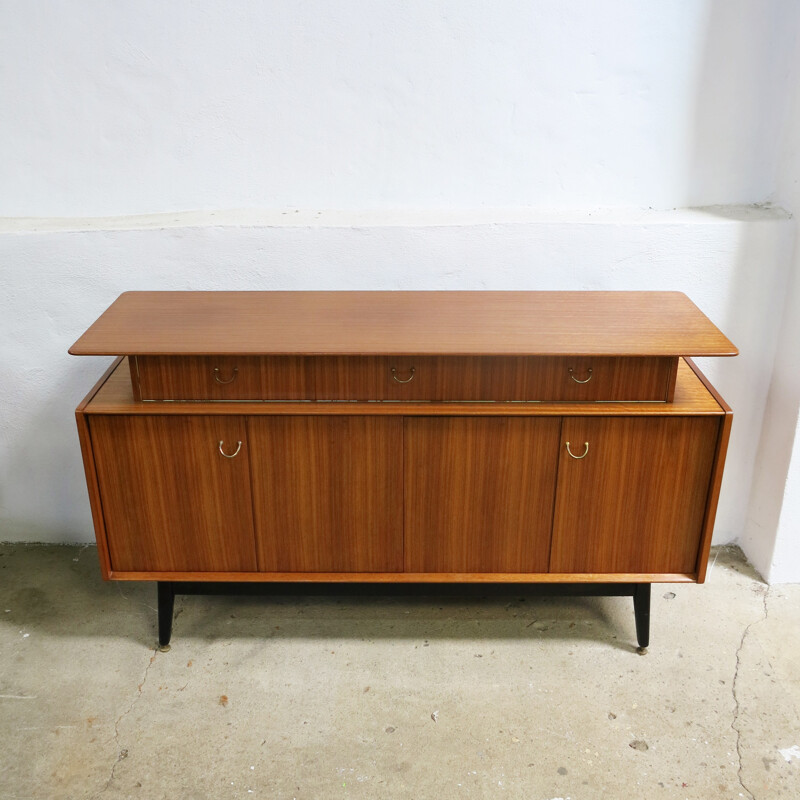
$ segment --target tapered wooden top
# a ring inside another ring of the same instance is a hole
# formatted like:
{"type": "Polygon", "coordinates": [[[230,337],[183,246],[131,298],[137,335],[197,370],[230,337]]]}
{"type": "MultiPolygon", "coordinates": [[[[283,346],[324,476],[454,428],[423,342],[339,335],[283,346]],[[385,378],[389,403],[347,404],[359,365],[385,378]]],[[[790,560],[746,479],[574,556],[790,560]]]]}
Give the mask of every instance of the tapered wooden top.
{"type": "Polygon", "coordinates": [[[520,291],[406,292],[127,292],[121,295],[68,351],[76,355],[396,355],[495,355],[718,356],[737,355],[737,349],[682,292],[532,292],[520,291]]]}

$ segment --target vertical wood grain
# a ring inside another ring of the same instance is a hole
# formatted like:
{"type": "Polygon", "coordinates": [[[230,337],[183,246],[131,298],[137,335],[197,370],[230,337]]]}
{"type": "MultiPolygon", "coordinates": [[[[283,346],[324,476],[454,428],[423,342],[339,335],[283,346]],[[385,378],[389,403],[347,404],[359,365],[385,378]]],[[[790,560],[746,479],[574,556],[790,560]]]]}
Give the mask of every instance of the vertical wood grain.
{"type": "Polygon", "coordinates": [[[524,400],[527,392],[526,382],[530,363],[529,359],[514,357],[423,357],[403,356],[389,358],[389,370],[386,376],[387,397],[394,400],[475,401],[524,400]],[[391,373],[392,366],[396,369],[397,377],[402,380],[408,378],[412,367],[415,371],[413,381],[404,384],[395,380],[391,373]]]}
{"type": "Polygon", "coordinates": [[[259,565],[262,571],[375,571],[402,571],[402,517],[402,417],[249,417],[253,495],[259,565]]]}
{"type": "Polygon", "coordinates": [[[674,402],[675,393],[677,386],[678,370],[680,358],[676,358],[670,359],[671,363],[667,384],[666,397],[666,402],[674,402]]]}
{"type": "Polygon", "coordinates": [[[697,564],[697,583],[705,583],[710,548],[725,464],[733,419],[733,413],[730,407],[692,359],[686,359],[687,364],[700,380],[719,405],[725,415],[722,419],[713,468],[710,488],[703,527],[703,531],[697,564]]]}
{"type": "Polygon", "coordinates": [[[143,416],[91,416],[89,421],[112,570],[127,571],[254,571],[257,567],[253,529],[245,425],[242,417],[169,417],[143,416]],[[227,452],[232,454],[241,440],[242,448],[235,458],[224,458],[217,449],[221,440],[227,452]]]}
{"type": "Polygon", "coordinates": [[[557,401],[588,402],[601,400],[614,401],[664,401],[667,397],[671,375],[677,371],[677,358],[548,357],[459,356],[405,356],[384,357],[321,357],[314,359],[317,400],[468,401],[557,401]],[[577,383],[573,376],[580,380],[590,379],[585,383],[577,383]]]}
{"type": "Polygon", "coordinates": [[[527,399],[536,399],[573,402],[611,401],[666,401],[670,376],[677,368],[677,358],[657,357],[637,357],[631,358],[571,356],[569,357],[535,358],[526,359],[528,378],[526,385],[527,399]],[[578,383],[573,377],[579,381],[589,379],[587,383],[578,383]]]}
{"type": "Polygon", "coordinates": [[[107,382],[124,364],[125,359],[121,356],[116,358],[75,409],[76,421],[93,522],[102,577],[105,581],[111,579],[111,565],[106,531],[91,438],[88,422],[89,415],[87,409],[94,397],[103,389],[107,382]]]}
{"type": "Polygon", "coordinates": [[[643,573],[695,572],[720,422],[720,417],[614,418],[565,417],[562,428],[550,571],[559,573],[618,572],[643,573]],[[589,451],[584,459],[571,458],[566,451],[566,441],[575,455],[582,454],[588,441],[589,451]]]}
{"type": "Polygon", "coordinates": [[[130,375],[133,399],[138,402],[142,400],[140,381],[138,371],[137,356],[133,356],[127,359],[130,375]]]}
{"type": "Polygon", "coordinates": [[[325,356],[312,359],[314,367],[315,395],[317,400],[350,400],[359,401],[388,399],[389,361],[384,357],[345,357],[325,356]]]}
{"type": "Polygon", "coordinates": [[[104,580],[109,580],[111,572],[111,565],[106,532],[94,458],[89,430],[87,422],[87,415],[79,408],[76,412],[76,420],[90,504],[92,518],[102,576],[104,580]]]}
{"type": "Polygon", "coordinates": [[[413,572],[546,572],[548,565],[560,418],[427,418],[405,419],[405,570],[413,572]]]}
{"type": "Polygon", "coordinates": [[[141,388],[141,400],[307,400],[314,399],[313,368],[309,358],[286,356],[266,356],[256,357],[234,356],[136,356],[138,377],[141,388]]]}

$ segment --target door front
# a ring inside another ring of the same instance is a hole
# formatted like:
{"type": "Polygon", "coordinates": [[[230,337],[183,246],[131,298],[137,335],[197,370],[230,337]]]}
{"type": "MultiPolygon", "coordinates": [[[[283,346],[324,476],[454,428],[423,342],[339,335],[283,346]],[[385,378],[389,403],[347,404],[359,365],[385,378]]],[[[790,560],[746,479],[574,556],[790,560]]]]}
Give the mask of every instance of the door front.
{"type": "Polygon", "coordinates": [[[548,566],[560,423],[557,417],[410,417],[405,419],[405,569],[409,572],[504,573],[547,572],[548,566]]]}
{"type": "Polygon", "coordinates": [[[112,571],[159,572],[256,571],[256,562],[245,424],[242,417],[220,416],[138,415],[91,415],[89,424],[111,561],[112,571]]]}
{"type": "Polygon", "coordinates": [[[296,572],[402,572],[403,455],[402,419],[395,416],[261,416],[248,418],[254,511],[259,564],[261,571],[296,572]]]}
{"type": "Polygon", "coordinates": [[[672,417],[564,418],[562,432],[550,571],[557,573],[695,573],[720,422],[718,417],[672,417]]]}

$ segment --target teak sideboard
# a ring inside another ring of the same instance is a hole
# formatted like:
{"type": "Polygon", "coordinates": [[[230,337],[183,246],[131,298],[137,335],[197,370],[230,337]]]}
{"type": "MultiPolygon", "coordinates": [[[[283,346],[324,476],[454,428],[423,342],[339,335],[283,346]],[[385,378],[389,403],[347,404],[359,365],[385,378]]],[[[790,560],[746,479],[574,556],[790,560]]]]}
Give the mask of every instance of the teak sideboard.
{"type": "Polygon", "coordinates": [[[119,356],[75,411],[104,579],[158,581],[160,645],[169,646],[175,593],[206,591],[221,582],[497,582],[581,586],[585,593],[633,595],[640,651],[648,646],[651,582],[704,582],[732,416],[731,410],[688,357],[736,355],[737,350],[684,294],[673,292],[129,292],[120,296],[70,349],[70,354],[119,356]]]}

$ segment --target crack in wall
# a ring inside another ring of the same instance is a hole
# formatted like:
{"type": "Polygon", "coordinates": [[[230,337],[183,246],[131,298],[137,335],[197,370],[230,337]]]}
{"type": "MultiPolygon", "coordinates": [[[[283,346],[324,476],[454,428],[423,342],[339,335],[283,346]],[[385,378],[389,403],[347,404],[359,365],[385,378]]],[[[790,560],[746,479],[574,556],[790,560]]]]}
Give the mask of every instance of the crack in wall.
{"type": "MultiPolygon", "coordinates": [[[[141,680],[137,686],[137,691],[128,707],[116,720],[114,726],[114,735],[112,741],[119,745],[119,727],[123,719],[130,714],[142,695],[149,671],[157,656],[158,649],[154,648],[143,673],[141,680]]],[[[104,786],[95,796],[95,798],[99,797],[107,791],[114,779],[116,769],[118,764],[127,757],[128,753],[127,749],[119,750],[116,759],[112,765],[109,776],[104,786]]]]}
{"type": "Polygon", "coordinates": [[[770,588],[768,585],[762,596],[763,608],[763,615],[749,623],[743,631],[736,653],[736,662],[732,685],[732,692],[734,703],[734,709],[731,727],[736,734],[736,747],[738,767],[737,772],[737,777],[741,787],[751,800],[756,800],[755,794],[744,784],[741,742],[742,737],[741,730],[738,724],[740,713],[740,703],[737,692],[737,684],[741,662],[741,655],[745,641],[752,627],[757,624],[766,620],[768,615],[768,600],[770,588]]]}

